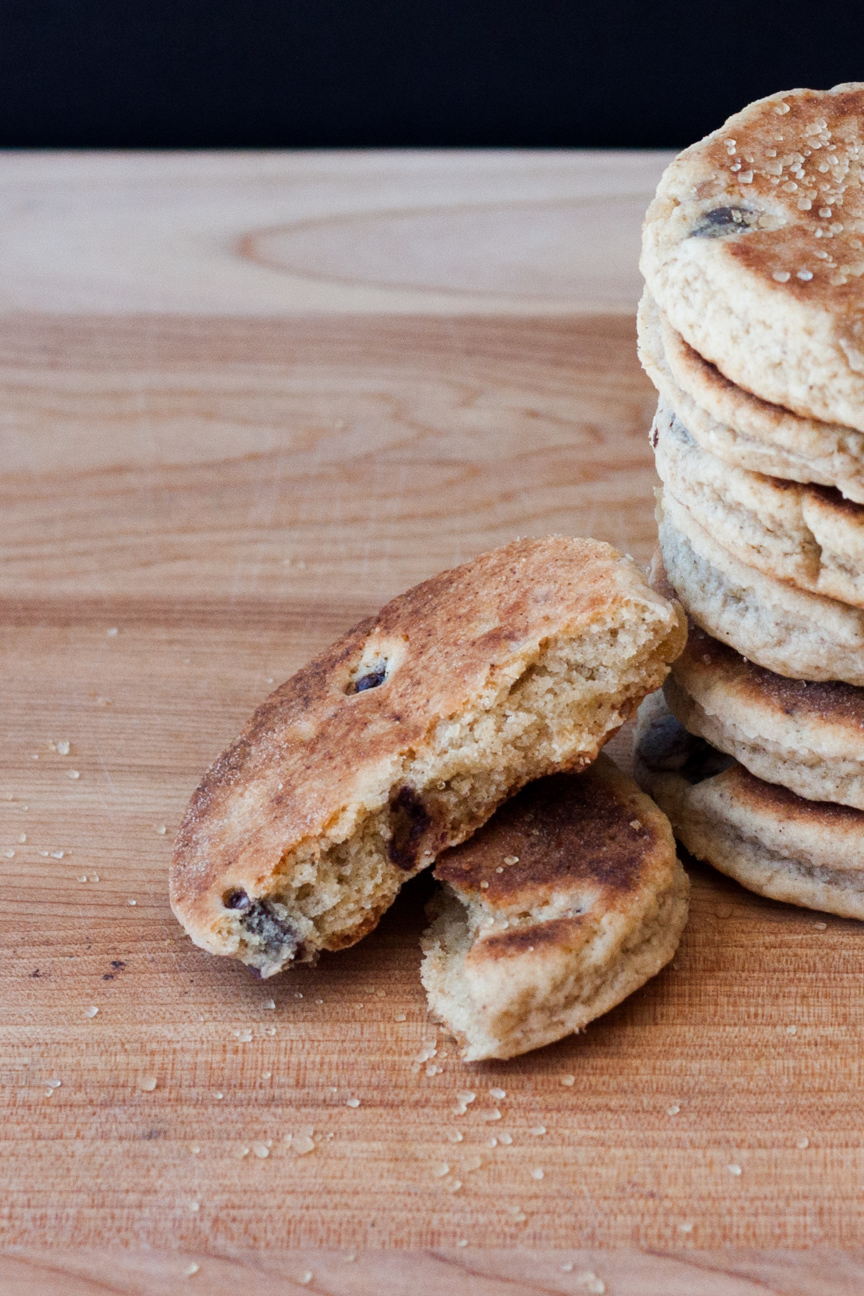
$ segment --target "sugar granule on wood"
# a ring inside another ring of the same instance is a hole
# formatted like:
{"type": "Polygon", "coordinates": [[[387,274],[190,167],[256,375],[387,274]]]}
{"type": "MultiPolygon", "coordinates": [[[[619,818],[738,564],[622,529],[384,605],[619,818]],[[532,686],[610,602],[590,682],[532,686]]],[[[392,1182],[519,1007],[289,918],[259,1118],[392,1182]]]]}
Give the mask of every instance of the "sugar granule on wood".
{"type": "Polygon", "coordinates": [[[576,1281],[588,1292],[595,1296],[602,1296],[606,1291],[605,1283],[594,1272],[589,1270],[582,1273],[578,1276],[576,1281]]]}

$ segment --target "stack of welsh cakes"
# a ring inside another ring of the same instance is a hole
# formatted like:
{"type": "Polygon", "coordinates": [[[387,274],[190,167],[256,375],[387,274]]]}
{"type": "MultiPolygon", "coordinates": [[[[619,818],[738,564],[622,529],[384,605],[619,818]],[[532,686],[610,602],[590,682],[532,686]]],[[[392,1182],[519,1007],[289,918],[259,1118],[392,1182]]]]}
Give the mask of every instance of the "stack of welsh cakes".
{"type": "Polygon", "coordinates": [[[640,780],[668,814],[681,841],[693,853],[764,896],[864,919],[864,84],[847,84],[826,92],[798,90],[757,101],[678,157],[665,172],[644,224],[642,269],[648,284],[639,316],[640,358],[661,395],[651,436],[663,488],[658,497],[660,548],[656,577],[672,587],[692,620],[690,642],[663,691],[642,708],[637,758],[640,780]]]}

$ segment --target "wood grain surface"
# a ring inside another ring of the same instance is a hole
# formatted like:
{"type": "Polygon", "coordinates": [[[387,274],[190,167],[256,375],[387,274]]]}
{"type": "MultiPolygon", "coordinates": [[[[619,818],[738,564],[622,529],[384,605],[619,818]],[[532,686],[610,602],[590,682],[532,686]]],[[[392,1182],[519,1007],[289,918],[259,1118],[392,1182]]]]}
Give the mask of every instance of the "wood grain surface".
{"type": "Polygon", "coordinates": [[[635,359],[638,220],[665,159],[649,155],[4,156],[0,168],[7,236],[0,252],[0,381],[3,724],[0,839],[4,912],[0,1070],[0,1289],[3,1293],[233,1291],[398,1292],[588,1292],[722,1295],[861,1292],[864,1182],[860,925],[762,900],[695,864],[692,917],[674,965],[584,1034],[510,1063],[465,1066],[427,1016],[417,969],[429,880],[412,882],[376,932],[356,948],[266,983],[193,947],[170,915],[165,882],[173,835],[196,780],[262,697],[317,649],[406,585],[518,534],[595,534],[647,561],[653,542],[652,392],[635,359]]]}

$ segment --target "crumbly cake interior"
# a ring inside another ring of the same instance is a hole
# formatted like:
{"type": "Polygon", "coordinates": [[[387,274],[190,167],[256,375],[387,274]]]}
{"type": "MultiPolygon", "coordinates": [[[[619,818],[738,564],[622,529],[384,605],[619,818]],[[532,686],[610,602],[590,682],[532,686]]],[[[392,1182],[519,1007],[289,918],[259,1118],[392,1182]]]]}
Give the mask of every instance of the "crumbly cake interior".
{"type": "Polygon", "coordinates": [[[331,836],[307,843],[281,860],[270,895],[247,910],[225,911],[238,956],[268,977],[288,963],[314,959],[321,948],[336,949],[353,943],[373,927],[409,875],[432,863],[436,853],[465,839],[490,816],[498,804],[527,782],[558,769],[582,767],[629,716],[644,694],[658,686],[666,675],[666,638],[658,644],[656,622],[626,605],[577,638],[559,636],[544,642],[530,661],[521,663],[515,679],[491,672],[487,686],[471,709],[439,722],[420,752],[405,754],[397,779],[360,807],[352,822],[336,815],[331,836]]]}

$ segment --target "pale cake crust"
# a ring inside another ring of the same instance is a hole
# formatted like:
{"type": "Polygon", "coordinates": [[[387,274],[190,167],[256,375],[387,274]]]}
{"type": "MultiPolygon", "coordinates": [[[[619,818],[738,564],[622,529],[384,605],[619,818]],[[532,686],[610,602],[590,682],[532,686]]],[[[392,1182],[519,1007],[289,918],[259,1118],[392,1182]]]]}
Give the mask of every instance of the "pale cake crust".
{"type": "Polygon", "coordinates": [[[712,635],[765,668],[781,675],[808,680],[838,680],[864,687],[864,611],[778,581],[738,561],[720,545],[682,504],[660,491],[657,509],[659,541],[666,578],[692,620],[712,635]]]}
{"type": "Polygon", "coordinates": [[[851,83],[826,91],[798,89],[760,99],[728,119],[724,126],[684,151],[666,170],[645,219],[641,265],[648,287],[673,328],[706,360],[712,362],[726,378],[764,400],[813,419],[864,429],[864,83],[851,83]]]}
{"type": "Polygon", "coordinates": [[[640,361],[666,404],[673,409],[701,447],[732,466],[793,481],[836,487],[845,498],[864,505],[864,434],[847,427],[805,418],[753,396],[724,377],[717,368],[699,356],[669,324],[646,289],[640,303],[637,320],[640,361]]]}
{"type": "Polygon", "coordinates": [[[699,627],[691,626],[687,645],[662,688],[670,710],[688,730],[733,757],[760,779],[783,785],[808,800],[836,802],[864,810],[864,690],[838,681],[814,682],[787,678],[765,670],[716,640],[699,627]]]}
{"type": "Polygon", "coordinates": [[[787,789],[758,779],[739,764],[716,752],[705,742],[688,734],[667,709],[661,693],[643,702],[637,727],[635,754],[635,778],[668,815],[677,838],[689,852],[759,894],[775,900],[864,920],[864,812],[850,807],[804,799],[787,789]]]}
{"type": "Polygon", "coordinates": [[[864,606],[864,507],[843,498],[837,489],[804,485],[732,466],[701,448],[679,417],[660,400],[651,433],[657,470],[668,494],[681,503],[731,556],[775,579],[859,607],[864,606]]]}
{"type": "Polygon", "coordinates": [[[178,836],[171,873],[171,905],[193,940],[209,951],[239,958],[267,977],[293,961],[314,959],[320,949],[341,949],[372,929],[405,880],[483,823],[500,803],[531,778],[588,763],[649,691],[660,684],[686,636],[682,611],[651,590],[635,564],[601,542],[555,537],[514,542],[417,586],[356,627],[273,693],[253,715],[245,730],[209,770],[191,802],[178,836]]]}
{"type": "Polygon", "coordinates": [[[467,1061],[515,1056],[577,1031],[642,985],[674,955],[687,916],[689,883],[677,857],[668,819],[611,761],[603,756],[578,775],[557,775],[531,784],[501,808],[474,837],[438,859],[434,875],[446,885],[440,898],[430,907],[436,919],[423,938],[422,976],[433,1014],[455,1032],[467,1061]]]}

